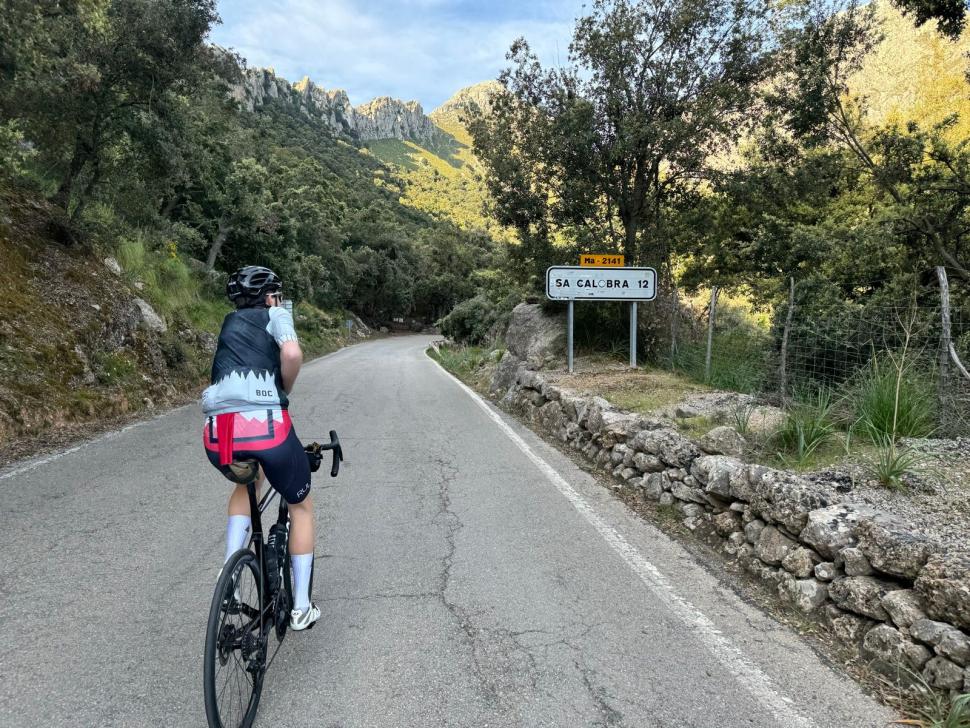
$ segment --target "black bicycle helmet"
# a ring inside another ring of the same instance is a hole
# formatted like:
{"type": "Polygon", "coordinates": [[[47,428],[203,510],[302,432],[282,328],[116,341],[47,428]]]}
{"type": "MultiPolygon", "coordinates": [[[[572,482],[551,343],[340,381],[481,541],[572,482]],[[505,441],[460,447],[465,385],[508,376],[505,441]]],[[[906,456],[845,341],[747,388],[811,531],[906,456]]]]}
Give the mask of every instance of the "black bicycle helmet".
{"type": "Polygon", "coordinates": [[[282,290],[282,280],[269,268],[258,266],[246,266],[236,271],[230,276],[226,286],[227,297],[239,308],[247,307],[261,304],[267,294],[282,290]]]}

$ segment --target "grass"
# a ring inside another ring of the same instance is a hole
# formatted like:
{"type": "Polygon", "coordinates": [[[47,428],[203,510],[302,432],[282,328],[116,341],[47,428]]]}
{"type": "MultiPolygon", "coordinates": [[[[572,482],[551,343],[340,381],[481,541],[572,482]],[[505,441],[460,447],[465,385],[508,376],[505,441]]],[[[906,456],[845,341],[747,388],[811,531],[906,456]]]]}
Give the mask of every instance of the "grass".
{"type": "Polygon", "coordinates": [[[440,346],[437,350],[431,346],[427,351],[428,356],[438,362],[448,371],[475,389],[483,392],[487,390],[488,384],[491,377],[492,368],[486,365],[492,362],[497,362],[501,357],[502,349],[489,349],[477,346],[459,345],[457,346],[440,346]]]}
{"type": "Polygon", "coordinates": [[[484,365],[489,360],[489,350],[479,346],[441,346],[437,350],[431,347],[428,351],[429,356],[443,365],[448,371],[453,373],[461,379],[469,377],[484,365]]]}
{"type": "Polygon", "coordinates": [[[915,686],[915,690],[905,695],[899,694],[896,699],[901,705],[902,711],[910,717],[895,721],[890,725],[913,726],[920,728],[970,728],[970,693],[959,694],[951,700],[948,695],[933,689],[919,672],[906,669],[905,672],[911,683],[915,686]]]}
{"type": "Polygon", "coordinates": [[[683,375],[665,370],[642,368],[631,370],[624,365],[626,358],[599,355],[578,357],[576,363],[577,372],[562,381],[564,385],[581,390],[588,389],[605,398],[615,406],[635,413],[647,413],[681,402],[689,393],[707,391],[707,387],[691,381],[683,375]]]}
{"type": "Polygon", "coordinates": [[[751,418],[756,408],[754,403],[749,402],[740,404],[736,407],[732,413],[732,418],[734,426],[738,433],[746,437],[750,435],[751,431],[751,418]]]}
{"type": "Polygon", "coordinates": [[[680,373],[714,388],[747,393],[757,392],[767,379],[767,365],[765,359],[766,346],[748,332],[738,330],[716,334],[713,341],[710,378],[705,377],[706,344],[700,343],[683,345],[678,348],[673,360],[673,368],[680,373]]]}
{"type": "Polygon", "coordinates": [[[161,316],[169,318],[182,314],[196,328],[215,333],[219,331],[223,318],[230,309],[229,303],[220,297],[214,297],[204,281],[190,270],[178,253],[173,243],[164,244],[161,249],[153,249],[151,241],[142,232],[135,230],[117,244],[115,254],[126,279],[137,288],[137,284],[141,285],[140,296],[146,299],[161,316]]]}
{"type": "Polygon", "coordinates": [[[820,450],[833,441],[836,431],[836,425],[834,421],[831,394],[828,390],[820,390],[813,397],[797,403],[790,409],[781,428],[775,436],[775,444],[782,450],[778,457],[786,462],[790,459],[797,465],[804,465],[820,450]]]}
{"type": "Polygon", "coordinates": [[[678,420],[679,429],[687,436],[696,439],[704,436],[714,427],[718,424],[715,418],[704,416],[697,416],[699,417],[685,418],[678,420]]]}
{"type": "Polygon", "coordinates": [[[875,359],[870,367],[848,391],[846,395],[852,415],[855,419],[854,428],[866,433],[877,445],[884,437],[925,437],[931,435],[934,429],[936,396],[929,381],[914,371],[898,371],[875,359]]]}

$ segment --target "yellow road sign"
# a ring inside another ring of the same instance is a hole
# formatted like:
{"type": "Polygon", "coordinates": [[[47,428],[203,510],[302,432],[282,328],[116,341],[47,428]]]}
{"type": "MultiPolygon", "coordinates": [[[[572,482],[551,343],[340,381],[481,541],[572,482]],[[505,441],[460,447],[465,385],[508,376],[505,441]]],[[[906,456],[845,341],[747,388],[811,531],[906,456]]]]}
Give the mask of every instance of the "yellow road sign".
{"type": "Polygon", "coordinates": [[[625,267],[625,258],[623,255],[609,254],[581,254],[580,259],[580,266],[585,267],[625,267]]]}

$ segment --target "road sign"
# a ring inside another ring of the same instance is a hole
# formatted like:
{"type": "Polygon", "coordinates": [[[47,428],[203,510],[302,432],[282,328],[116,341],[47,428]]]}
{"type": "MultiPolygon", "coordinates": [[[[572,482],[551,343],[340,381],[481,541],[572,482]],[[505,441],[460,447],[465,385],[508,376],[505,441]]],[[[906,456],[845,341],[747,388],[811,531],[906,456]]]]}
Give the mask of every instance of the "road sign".
{"type": "Polygon", "coordinates": [[[580,254],[580,266],[585,267],[611,267],[613,268],[625,266],[625,258],[623,255],[609,254],[580,254]]]}
{"type": "Polygon", "coordinates": [[[587,300],[642,301],[654,300],[656,293],[656,271],[652,268],[595,268],[575,266],[554,266],[547,269],[546,282],[546,294],[550,300],[587,300]]]}

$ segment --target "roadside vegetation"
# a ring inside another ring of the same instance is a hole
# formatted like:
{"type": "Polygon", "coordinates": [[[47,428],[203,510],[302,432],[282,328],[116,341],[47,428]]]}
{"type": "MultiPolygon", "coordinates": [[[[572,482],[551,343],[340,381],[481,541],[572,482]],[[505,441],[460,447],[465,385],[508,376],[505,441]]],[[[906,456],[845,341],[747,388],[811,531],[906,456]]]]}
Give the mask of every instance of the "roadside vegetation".
{"type": "Polygon", "coordinates": [[[348,309],[376,326],[400,322],[432,322],[477,293],[504,253],[480,224],[461,225],[400,202],[407,187],[395,170],[299,109],[297,99],[279,98],[250,113],[229,97],[232,85],[240,81],[244,60],[205,42],[218,15],[211,0],[100,0],[82,3],[8,2],[0,24],[0,204],[0,290],[6,312],[0,324],[0,441],[39,434],[172,403],[193,395],[206,376],[212,339],[229,307],[223,296],[226,273],[244,264],[265,264],[282,275],[308,355],[332,350],[344,341],[348,309]],[[134,297],[146,301],[168,330],[149,332],[130,316],[134,297]],[[119,263],[118,276],[103,263],[110,257],[119,263]]]}

